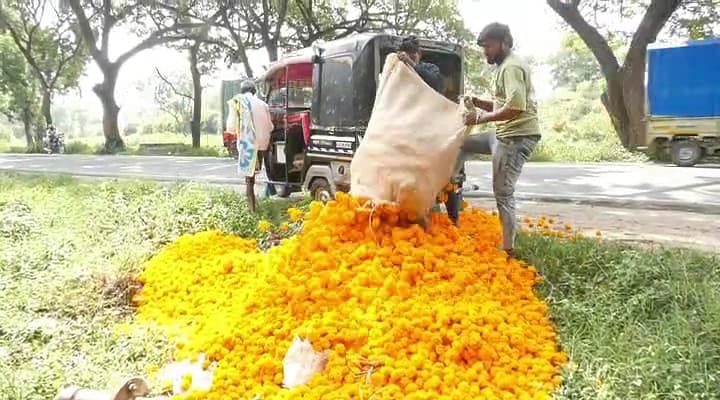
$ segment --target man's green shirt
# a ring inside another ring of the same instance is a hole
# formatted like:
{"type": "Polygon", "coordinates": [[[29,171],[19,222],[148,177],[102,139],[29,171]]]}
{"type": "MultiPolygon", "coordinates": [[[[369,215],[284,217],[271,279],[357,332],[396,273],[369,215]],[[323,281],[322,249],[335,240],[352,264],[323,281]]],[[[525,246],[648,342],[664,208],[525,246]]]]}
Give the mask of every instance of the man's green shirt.
{"type": "Polygon", "coordinates": [[[519,136],[526,136],[541,135],[537,115],[537,104],[529,69],[516,55],[510,54],[499,66],[494,77],[494,91],[493,95],[494,109],[498,110],[507,104],[511,109],[522,111],[519,115],[510,120],[496,123],[496,134],[499,138],[519,136]]]}

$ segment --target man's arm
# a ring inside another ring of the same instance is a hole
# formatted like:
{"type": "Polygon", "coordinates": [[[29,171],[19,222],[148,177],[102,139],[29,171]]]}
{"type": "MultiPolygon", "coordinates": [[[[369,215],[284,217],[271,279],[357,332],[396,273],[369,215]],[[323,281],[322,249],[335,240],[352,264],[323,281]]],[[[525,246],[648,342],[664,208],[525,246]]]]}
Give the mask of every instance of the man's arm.
{"type": "Polygon", "coordinates": [[[513,119],[526,110],[527,104],[525,78],[522,69],[518,67],[510,67],[505,70],[502,77],[507,95],[505,104],[497,110],[493,110],[489,112],[471,113],[467,113],[465,117],[465,124],[472,125],[481,123],[507,121],[513,119]]]}
{"type": "Polygon", "coordinates": [[[472,101],[474,106],[483,110],[487,112],[492,112],[494,107],[493,101],[483,100],[476,97],[472,97],[472,101]]]}

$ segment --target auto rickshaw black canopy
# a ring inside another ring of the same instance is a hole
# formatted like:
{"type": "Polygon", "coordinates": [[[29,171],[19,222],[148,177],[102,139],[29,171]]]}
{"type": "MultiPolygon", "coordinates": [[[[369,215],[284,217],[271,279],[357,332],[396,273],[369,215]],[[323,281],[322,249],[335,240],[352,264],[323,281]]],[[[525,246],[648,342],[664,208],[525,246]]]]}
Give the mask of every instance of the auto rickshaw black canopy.
{"type": "MultiPolygon", "coordinates": [[[[313,47],[315,66],[313,72],[313,100],[311,110],[313,127],[327,131],[364,131],[369,121],[374,102],[379,77],[387,55],[396,51],[402,41],[401,37],[385,34],[365,33],[319,45],[313,47]]],[[[460,45],[422,39],[420,42],[424,61],[438,65],[444,80],[444,95],[455,102],[463,92],[463,51],[460,45]]],[[[306,49],[303,54],[309,54],[306,49]]]]}

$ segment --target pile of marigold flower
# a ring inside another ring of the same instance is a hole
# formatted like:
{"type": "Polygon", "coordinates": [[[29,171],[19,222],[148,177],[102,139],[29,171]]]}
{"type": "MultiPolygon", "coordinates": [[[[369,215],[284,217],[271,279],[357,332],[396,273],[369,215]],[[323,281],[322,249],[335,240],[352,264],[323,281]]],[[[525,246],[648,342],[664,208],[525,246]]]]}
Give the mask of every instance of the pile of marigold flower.
{"type": "MultiPolygon", "coordinates": [[[[326,206],[314,202],[305,217],[301,232],[265,252],[257,250],[254,241],[210,231],[183,237],[149,261],[139,279],[144,286],[137,299],[139,319],[161,325],[177,345],[177,359],[207,355],[206,365],[216,364],[211,392],[185,394],[185,399],[274,399],[278,398],[333,399],[548,399],[561,382],[559,367],[568,360],[558,345],[546,304],[534,295],[533,286],[540,280],[534,268],[509,259],[497,249],[501,230],[496,217],[472,208],[463,212],[459,229],[452,225],[444,215],[435,214],[427,232],[390,206],[369,208],[350,196],[341,194],[326,206]],[[328,367],[306,385],[293,389],[282,389],[283,358],[294,337],[309,338],[317,351],[330,349],[328,367]]],[[[303,218],[292,211],[294,219],[303,218]]]]}
{"type": "MultiPolygon", "coordinates": [[[[540,216],[539,218],[533,219],[529,217],[525,217],[523,220],[524,227],[527,231],[536,233],[546,237],[571,240],[581,239],[585,237],[582,232],[576,229],[570,223],[561,223],[550,217],[540,216]]],[[[598,238],[602,237],[602,231],[597,230],[594,235],[598,238]]]]}

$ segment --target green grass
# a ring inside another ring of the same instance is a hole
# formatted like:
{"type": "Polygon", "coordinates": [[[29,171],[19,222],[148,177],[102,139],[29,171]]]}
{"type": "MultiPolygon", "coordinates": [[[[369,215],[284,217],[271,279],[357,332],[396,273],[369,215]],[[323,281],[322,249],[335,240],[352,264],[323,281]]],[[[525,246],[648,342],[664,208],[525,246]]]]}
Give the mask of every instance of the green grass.
{"type": "Polygon", "coordinates": [[[149,149],[137,146],[138,147],[128,147],[128,150],[119,154],[134,155],[157,155],[180,156],[214,157],[219,157],[228,156],[227,152],[224,148],[216,147],[206,147],[202,146],[194,149],[191,145],[183,144],[168,144],[154,149],[149,149]]]}
{"type": "MultiPolygon", "coordinates": [[[[191,138],[187,135],[171,133],[155,133],[151,134],[135,134],[123,137],[127,150],[121,153],[129,155],[159,155],[180,156],[223,157],[229,156],[222,143],[222,135],[202,135],[199,148],[192,148],[191,143],[191,138]],[[145,144],[153,144],[168,145],[161,151],[148,151],[140,146],[145,144]]],[[[65,154],[82,154],[91,155],[103,153],[104,136],[77,137],[71,136],[66,138],[65,154]]],[[[23,153],[42,152],[42,149],[28,149],[20,139],[14,138],[10,141],[0,139],[0,153],[23,153]]]]}
{"type": "Polygon", "coordinates": [[[521,255],[538,267],[546,281],[540,288],[540,293],[546,297],[559,330],[563,345],[573,361],[567,371],[567,383],[558,397],[564,399],[717,399],[720,391],[720,257],[691,251],[672,249],[642,250],[631,246],[585,240],[569,243],[526,235],[521,242],[521,255]]]}
{"type": "MultiPolygon", "coordinates": [[[[139,182],[88,182],[65,177],[44,178],[0,174],[0,400],[36,400],[52,398],[59,387],[67,383],[103,388],[119,383],[126,377],[143,373],[147,365],[161,365],[170,358],[162,337],[155,331],[118,332],[117,324],[133,322],[129,300],[134,290],[130,278],[151,255],[183,233],[219,229],[245,236],[259,236],[256,228],[259,217],[278,223],[284,219],[289,202],[262,201],[261,216],[250,215],[241,194],[233,191],[194,185],[165,186],[139,182]]],[[[716,399],[720,388],[720,257],[676,249],[645,250],[626,245],[588,240],[565,242],[530,235],[521,237],[520,255],[536,265],[547,280],[538,289],[549,303],[564,346],[573,359],[566,372],[566,383],[557,397],[563,399],[716,399]]]]}
{"type": "MultiPolygon", "coordinates": [[[[113,332],[115,324],[132,321],[130,276],[137,272],[142,262],[164,245],[184,233],[216,228],[246,236],[256,236],[258,217],[250,214],[242,197],[236,192],[189,185],[168,187],[136,182],[85,183],[66,177],[45,178],[0,175],[0,400],[52,399],[60,386],[68,383],[103,388],[135,374],[144,375],[143,368],[149,364],[163,364],[169,357],[161,336],[151,331],[132,334],[113,332]]],[[[261,205],[261,217],[275,221],[280,220],[289,203],[264,201],[261,205]]]]}

